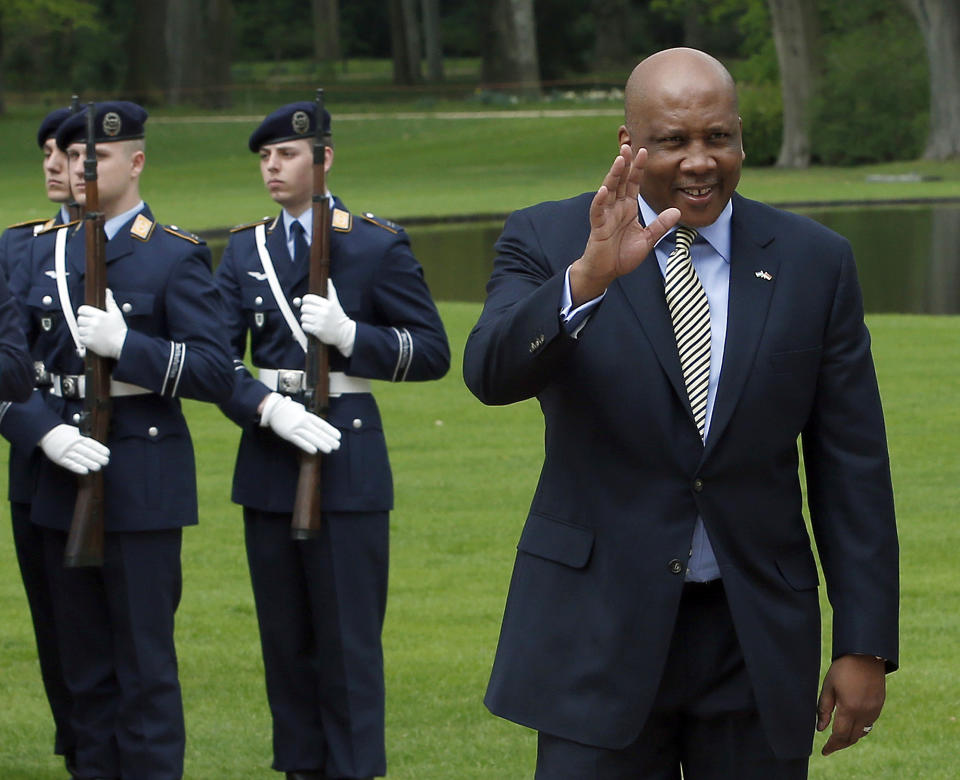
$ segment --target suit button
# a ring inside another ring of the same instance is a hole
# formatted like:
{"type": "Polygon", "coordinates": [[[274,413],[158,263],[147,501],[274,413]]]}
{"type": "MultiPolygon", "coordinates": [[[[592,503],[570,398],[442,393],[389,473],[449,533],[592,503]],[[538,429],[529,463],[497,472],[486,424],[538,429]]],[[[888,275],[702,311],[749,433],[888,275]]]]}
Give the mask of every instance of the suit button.
{"type": "Polygon", "coordinates": [[[357,418],[353,419],[352,424],[353,428],[357,429],[361,428],[362,424],[362,420],[360,418],[357,418]]]}
{"type": "Polygon", "coordinates": [[[42,303],[45,305],[50,305],[53,301],[52,297],[48,295],[44,295],[42,299],[42,303]]]}
{"type": "Polygon", "coordinates": [[[702,491],[704,484],[701,479],[698,478],[694,480],[693,485],[692,485],[694,492],[699,493],[702,491]]]}
{"type": "Polygon", "coordinates": [[[148,435],[151,437],[156,437],[158,434],[158,428],[154,426],[151,426],[148,430],[148,435]]]}
{"type": "Polygon", "coordinates": [[[668,567],[671,573],[677,575],[682,573],[684,568],[682,562],[678,559],[673,559],[669,562],[668,567]]]}
{"type": "Polygon", "coordinates": [[[124,313],[130,313],[132,310],[132,304],[128,302],[124,302],[121,308],[124,313]]]}
{"type": "Polygon", "coordinates": [[[261,296],[257,296],[254,301],[256,305],[260,305],[263,303],[263,299],[261,296]]]}
{"type": "Polygon", "coordinates": [[[79,424],[81,420],[81,416],[80,413],[74,413],[73,418],[72,416],[73,421],[75,424],[79,424]]]}
{"type": "Polygon", "coordinates": [[[302,304],[302,300],[300,297],[297,297],[293,298],[292,302],[295,307],[300,307],[302,304]]]}

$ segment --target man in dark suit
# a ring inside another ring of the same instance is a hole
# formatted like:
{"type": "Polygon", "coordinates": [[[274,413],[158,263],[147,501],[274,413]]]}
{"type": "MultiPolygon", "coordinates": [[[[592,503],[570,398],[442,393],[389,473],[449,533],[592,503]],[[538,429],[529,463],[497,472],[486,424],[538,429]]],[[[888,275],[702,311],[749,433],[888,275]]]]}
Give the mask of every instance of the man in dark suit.
{"type": "MultiPolygon", "coordinates": [[[[139,183],[145,162],[144,139],[146,111],[134,103],[115,101],[93,105],[100,209],[103,213],[108,292],[105,310],[83,304],[86,227],[73,222],[41,232],[32,240],[29,260],[15,267],[10,287],[21,303],[28,340],[51,374],[50,392],[9,408],[4,423],[11,440],[28,451],[37,446],[42,454],[30,519],[42,528],[64,676],[72,698],[71,724],[76,739],[74,778],[177,780],[183,773],[185,730],[174,640],[174,621],[182,586],[180,554],[183,527],[198,523],[198,513],[193,446],[180,401],[183,396],[217,403],[228,398],[233,385],[232,364],[219,315],[219,299],[211,273],[209,251],[199,239],[176,228],[160,225],[140,196],[139,183]],[[76,475],[104,468],[104,561],[101,567],[64,568],[64,551],[76,495],[76,475]],[[79,432],[85,388],[81,347],[111,360],[111,424],[106,446],[79,432]]],[[[85,203],[84,159],[87,109],[65,120],[56,133],[57,145],[69,155],[72,189],[78,201],[85,203]]]]}
{"type": "Polygon", "coordinates": [[[698,50],[674,49],[655,54],[638,65],[627,82],[620,151],[597,193],[517,211],[505,224],[483,314],[468,340],[463,370],[469,388],[485,403],[500,405],[537,396],[546,420],[545,464],[521,538],[486,703],[494,713],[538,730],[538,778],[678,778],[781,778],[805,778],[814,728],[834,727],[823,753],[849,746],[871,730],[884,701],[884,673],[897,668],[898,552],[883,420],[852,254],[845,240],[811,221],[746,199],[735,193],[744,156],[734,81],[719,62],[698,50]],[[797,439],[802,438],[810,517],[833,611],[833,657],[817,704],[820,646],[818,574],[801,510],[797,439]]]}
{"type": "MultiPolygon", "coordinates": [[[[297,102],[274,110],[249,137],[249,149],[259,155],[263,182],[282,213],[234,230],[216,274],[236,363],[236,386],[223,411],[242,428],[232,499],[243,506],[246,547],[259,624],[269,704],[273,722],[273,767],[292,780],[371,777],[385,774],[384,681],[381,633],[386,610],[390,511],[393,501],[393,487],[383,427],[370,380],[407,381],[438,379],[449,369],[449,350],[444,329],[404,230],[388,221],[349,212],[339,199],[331,198],[329,293],[327,299],[308,293],[309,247],[312,242],[313,141],[319,121],[321,133],[330,135],[330,113],[318,117],[315,103],[297,102]],[[322,452],[322,527],[318,538],[291,540],[291,526],[300,451],[322,452]],[[304,409],[305,331],[328,345],[331,399],[326,421],[304,409]],[[248,336],[256,377],[244,366],[248,336]]],[[[333,161],[333,147],[327,145],[324,165],[328,171],[333,161]]]]}
{"type": "MultiPolygon", "coordinates": [[[[68,768],[73,766],[73,736],[69,718],[71,704],[69,692],[63,679],[52,604],[43,551],[43,531],[30,521],[30,506],[38,468],[42,455],[37,449],[27,451],[11,445],[9,456],[8,486],[13,536],[17,558],[32,618],[43,685],[55,723],[54,752],[64,756],[68,768]]],[[[30,247],[37,232],[71,221],[68,205],[72,200],[66,153],[57,147],[55,137],[59,127],[71,114],[70,108],[61,108],[48,113],[40,123],[36,138],[43,155],[42,165],[47,198],[58,206],[55,216],[25,221],[8,227],[0,237],[0,265],[5,279],[9,279],[13,267],[29,261],[30,247]]],[[[38,390],[44,393],[50,384],[42,360],[33,361],[34,380],[38,390]]],[[[0,434],[4,434],[5,407],[0,404],[0,434]]]]}

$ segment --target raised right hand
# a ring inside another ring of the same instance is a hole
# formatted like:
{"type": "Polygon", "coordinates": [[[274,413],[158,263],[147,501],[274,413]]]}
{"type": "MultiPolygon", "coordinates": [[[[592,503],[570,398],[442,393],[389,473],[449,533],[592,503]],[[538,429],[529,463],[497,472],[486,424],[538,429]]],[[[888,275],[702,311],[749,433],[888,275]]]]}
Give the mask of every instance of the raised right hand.
{"type": "Polygon", "coordinates": [[[638,219],[638,194],[647,158],[646,149],[642,148],[634,155],[629,145],[623,144],[591,204],[589,214],[591,230],[583,255],[570,266],[570,284],[573,304],[577,306],[599,296],[615,278],[632,271],[640,265],[661,238],[680,221],[680,210],[675,208],[667,208],[649,225],[644,227],[638,219]]]}
{"type": "Polygon", "coordinates": [[[109,462],[110,451],[107,447],[95,439],[81,434],[77,427],[66,424],[59,424],[52,429],[40,440],[39,445],[47,457],[56,464],[77,474],[84,474],[99,470],[109,462]]]}

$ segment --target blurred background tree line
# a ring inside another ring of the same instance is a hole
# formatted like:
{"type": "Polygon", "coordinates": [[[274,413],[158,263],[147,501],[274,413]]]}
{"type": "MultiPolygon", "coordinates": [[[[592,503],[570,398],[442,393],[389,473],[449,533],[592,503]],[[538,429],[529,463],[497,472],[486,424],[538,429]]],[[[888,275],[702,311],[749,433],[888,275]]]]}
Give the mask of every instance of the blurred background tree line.
{"type": "Polygon", "coordinates": [[[641,57],[667,46],[686,45],[707,50],[725,62],[739,83],[748,163],[801,167],[814,163],[846,165],[924,156],[940,160],[960,156],[960,2],[954,0],[618,0],[270,0],[0,0],[0,111],[13,104],[62,103],[67,92],[134,99],[146,104],[222,110],[242,103],[251,90],[295,84],[343,88],[337,100],[480,100],[495,106],[567,96],[604,94],[621,87],[629,70],[641,57]]]}

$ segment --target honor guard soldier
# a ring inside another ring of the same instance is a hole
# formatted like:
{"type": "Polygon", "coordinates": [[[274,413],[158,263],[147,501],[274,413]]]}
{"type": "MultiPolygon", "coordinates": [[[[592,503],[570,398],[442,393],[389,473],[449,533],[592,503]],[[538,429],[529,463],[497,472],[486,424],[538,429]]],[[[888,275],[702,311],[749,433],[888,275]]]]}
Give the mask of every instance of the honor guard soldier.
{"type": "MultiPolygon", "coordinates": [[[[42,527],[64,673],[73,701],[71,720],[76,740],[75,778],[122,778],[126,780],[169,780],[182,777],[185,733],[174,640],[174,616],[181,595],[181,528],[198,522],[193,446],[179,400],[182,396],[218,403],[227,399],[233,383],[231,362],[222,327],[208,249],[199,239],[176,228],[159,225],[139,195],[139,181],[144,165],[144,109],[130,102],[106,102],[93,106],[100,209],[103,213],[108,292],[105,310],[83,305],[86,226],[71,224],[41,232],[31,243],[30,260],[14,269],[11,287],[23,305],[29,343],[39,345],[52,383],[45,399],[35,392],[29,402],[12,406],[6,414],[10,438],[25,447],[39,446],[43,453],[33,500],[32,521],[42,527]],[[105,534],[103,567],[64,568],[64,553],[77,490],[75,475],[104,467],[105,534]],[[81,417],[85,387],[81,353],[87,350],[114,361],[110,386],[111,424],[106,446],[80,433],[76,426],[81,417]]],[[[65,120],[57,132],[57,145],[68,153],[73,194],[85,204],[84,156],[87,109],[65,120]]]]}
{"type": "MultiPolygon", "coordinates": [[[[274,768],[293,780],[324,778],[368,778],[385,774],[384,685],[381,633],[387,596],[388,514],[393,502],[392,480],[380,415],[369,380],[405,381],[439,379],[449,368],[449,350],[444,328],[403,229],[371,215],[352,215],[338,199],[331,197],[330,278],[327,298],[308,294],[308,249],[312,236],[313,143],[318,113],[314,102],[288,104],[267,116],[249,139],[249,149],[259,155],[262,178],[271,197],[284,208],[279,216],[234,229],[216,274],[235,358],[236,382],[231,400],[221,408],[243,428],[231,498],[243,506],[246,546],[257,611],[273,727],[274,768]],[[322,452],[322,525],[319,538],[292,541],[291,527],[300,451],[322,452]],[[328,344],[330,404],[326,421],[307,412],[303,404],[305,332],[328,344]],[[255,376],[243,366],[249,332],[255,376]]],[[[323,165],[328,171],[335,155],[328,144],[323,165]]],[[[323,110],[323,135],[330,135],[330,114],[323,110]]]]}
{"type": "MultiPolygon", "coordinates": [[[[55,723],[54,752],[64,756],[68,769],[73,765],[73,734],[69,724],[70,694],[63,680],[49,585],[45,568],[41,529],[30,522],[30,504],[39,460],[44,456],[37,450],[27,451],[12,445],[9,454],[9,475],[8,486],[13,536],[17,558],[31,614],[37,647],[42,680],[55,723]]],[[[0,266],[5,280],[9,280],[11,269],[21,262],[28,262],[30,245],[36,232],[70,221],[67,203],[72,201],[66,154],[56,146],[55,135],[60,125],[72,113],[69,108],[61,108],[51,112],[41,121],[36,140],[43,153],[42,165],[47,199],[60,206],[53,217],[30,220],[10,226],[0,236],[0,266]]],[[[49,383],[42,361],[33,361],[32,373],[35,385],[43,393],[49,383]]],[[[0,404],[0,433],[5,434],[3,421],[6,404],[0,404]]]]}

